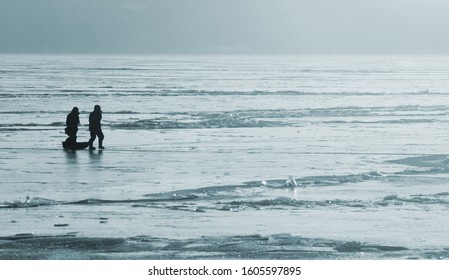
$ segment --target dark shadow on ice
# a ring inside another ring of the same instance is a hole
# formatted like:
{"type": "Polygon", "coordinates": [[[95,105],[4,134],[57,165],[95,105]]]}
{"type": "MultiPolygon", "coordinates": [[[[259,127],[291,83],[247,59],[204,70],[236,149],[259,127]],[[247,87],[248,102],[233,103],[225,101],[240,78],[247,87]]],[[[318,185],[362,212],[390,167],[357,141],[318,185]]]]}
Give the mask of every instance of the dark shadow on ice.
{"type": "Polygon", "coordinates": [[[293,236],[287,233],[262,236],[257,234],[250,235],[202,237],[185,239],[177,239],[161,238],[148,235],[124,238],[79,237],[75,232],[59,235],[43,235],[23,234],[0,237],[0,259],[149,259],[173,259],[177,260],[194,259],[305,259],[314,260],[337,259],[394,259],[448,257],[449,253],[436,251],[429,255],[430,251],[425,249],[426,255],[420,251],[398,246],[371,244],[355,241],[346,241],[318,238],[309,238],[298,236],[293,236]]]}
{"type": "Polygon", "coordinates": [[[101,158],[102,153],[103,155],[103,151],[101,150],[89,150],[89,157],[91,161],[92,162],[96,162],[100,160],[101,158]]]}
{"type": "Polygon", "coordinates": [[[66,163],[70,165],[71,164],[77,164],[78,159],[77,156],[76,151],[72,150],[64,150],[66,161],[66,163]]]}

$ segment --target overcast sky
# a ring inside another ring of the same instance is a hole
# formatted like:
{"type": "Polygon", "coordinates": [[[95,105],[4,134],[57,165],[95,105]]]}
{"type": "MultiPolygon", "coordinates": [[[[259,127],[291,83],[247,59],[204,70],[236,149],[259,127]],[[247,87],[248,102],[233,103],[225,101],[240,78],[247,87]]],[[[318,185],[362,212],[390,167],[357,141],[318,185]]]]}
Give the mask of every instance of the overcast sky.
{"type": "Polygon", "coordinates": [[[203,53],[298,54],[441,54],[449,54],[449,1],[445,0],[0,0],[0,52],[93,53],[188,53],[199,54],[203,53]]]}

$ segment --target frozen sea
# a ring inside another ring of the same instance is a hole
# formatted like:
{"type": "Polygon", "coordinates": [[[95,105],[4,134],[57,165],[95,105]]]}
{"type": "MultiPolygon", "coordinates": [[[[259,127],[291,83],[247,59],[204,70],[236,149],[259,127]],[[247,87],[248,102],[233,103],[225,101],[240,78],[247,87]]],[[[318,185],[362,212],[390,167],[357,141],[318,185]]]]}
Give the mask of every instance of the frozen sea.
{"type": "Polygon", "coordinates": [[[0,62],[0,259],[445,259],[449,258],[449,56],[232,56],[36,55],[2,54],[0,62]],[[74,106],[79,107],[81,124],[78,134],[78,141],[88,141],[88,116],[96,103],[102,106],[105,151],[63,150],[65,118],[74,106]]]}

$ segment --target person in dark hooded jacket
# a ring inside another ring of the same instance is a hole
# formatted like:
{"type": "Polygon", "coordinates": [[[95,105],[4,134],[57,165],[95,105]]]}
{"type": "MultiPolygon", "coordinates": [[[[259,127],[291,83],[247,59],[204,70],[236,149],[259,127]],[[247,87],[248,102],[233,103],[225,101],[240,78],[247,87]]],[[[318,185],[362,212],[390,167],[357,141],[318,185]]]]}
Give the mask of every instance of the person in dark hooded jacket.
{"type": "Polygon", "coordinates": [[[98,104],[94,106],[94,111],[90,113],[89,118],[89,127],[90,133],[89,148],[90,150],[94,150],[93,143],[95,140],[97,135],[98,137],[99,149],[104,149],[103,145],[102,145],[104,137],[101,127],[102,113],[101,108],[98,104]]]}
{"type": "Polygon", "coordinates": [[[76,140],[77,136],[76,136],[78,129],[78,125],[80,124],[79,117],[79,110],[77,107],[73,107],[72,111],[67,115],[65,133],[69,136],[66,141],[69,142],[76,142],[76,140]]]}

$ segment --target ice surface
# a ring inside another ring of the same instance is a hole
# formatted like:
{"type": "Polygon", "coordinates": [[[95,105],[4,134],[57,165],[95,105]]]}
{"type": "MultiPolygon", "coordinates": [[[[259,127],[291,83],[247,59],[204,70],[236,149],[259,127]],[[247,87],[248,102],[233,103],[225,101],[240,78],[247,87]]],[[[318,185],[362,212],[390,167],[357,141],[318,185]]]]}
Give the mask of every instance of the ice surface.
{"type": "Polygon", "coordinates": [[[2,66],[0,89],[1,108],[0,139],[0,221],[2,228],[0,239],[0,258],[55,259],[267,258],[330,259],[447,258],[447,211],[449,206],[448,183],[449,171],[447,126],[449,111],[448,57],[247,57],[69,56],[0,55],[2,66]],[[88,141],[88,114],[96,103],[103,107],[104,151],[64,151],[59,144],[67,137],[62,133],[66,115],[74,105],[80,108],[81,123],[77,141],[88,141]]]}

